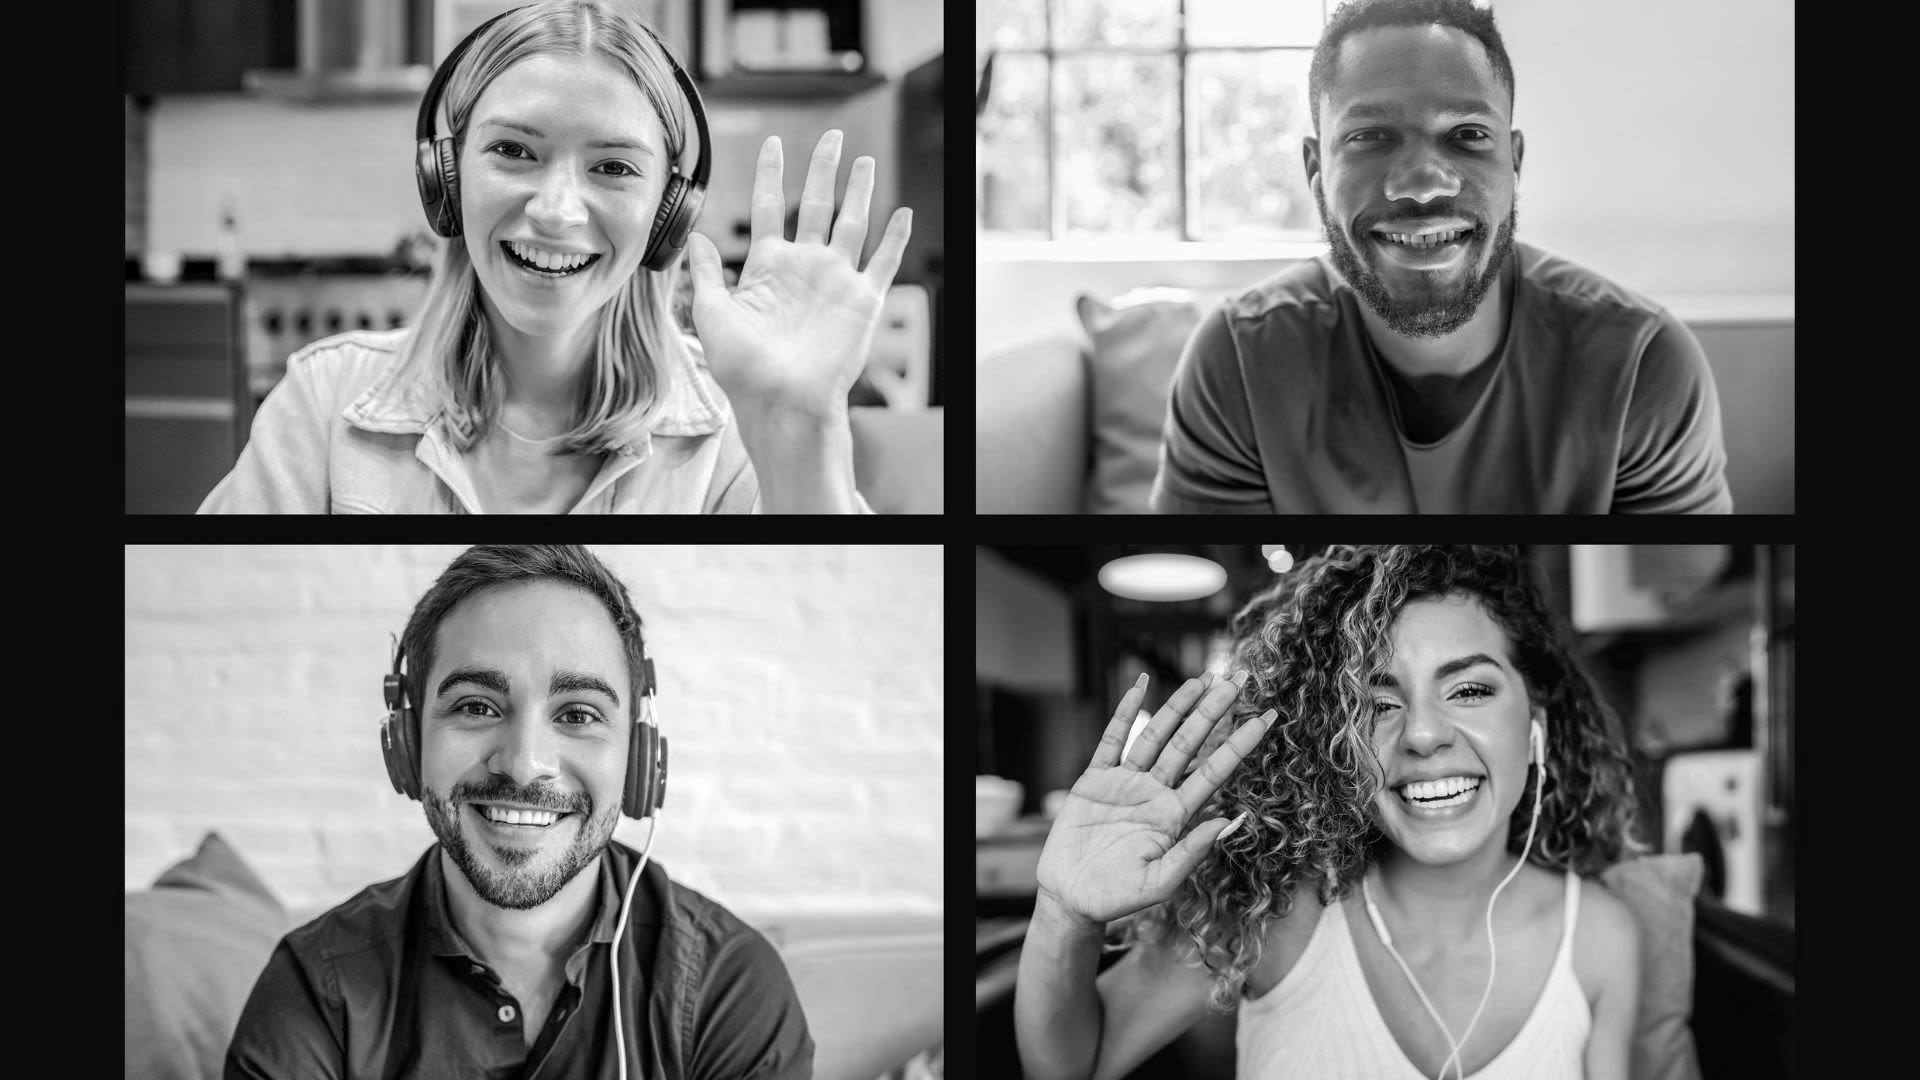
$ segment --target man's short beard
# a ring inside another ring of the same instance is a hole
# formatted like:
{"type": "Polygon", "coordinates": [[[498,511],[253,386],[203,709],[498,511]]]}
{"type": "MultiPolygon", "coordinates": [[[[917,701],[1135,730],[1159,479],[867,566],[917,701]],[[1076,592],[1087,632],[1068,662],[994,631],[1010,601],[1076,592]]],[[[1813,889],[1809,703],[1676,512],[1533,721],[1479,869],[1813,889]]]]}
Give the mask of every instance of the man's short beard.
{"type": "MultiPolygon", "coordinates": [[[[1334,264],[1364,305],[1383,321],[1392,332],[1408,338],[1440,338],[1459,330],[1476,314],[1488,293],[1493,289],[1510,254],[1517,223],[1517,194],[1508,218],[1496,228],[1491,254],[1484,272],[1471,279],[1462,293],[1449,299],[1393,297],[1375,267],[1363,260],[1343,228],[1336,228],[1325,204],[1324,187],[1315,189],[1315,197],[1334,264]]],[[[1471,251],[1461,256],[1471,259],[1471,251]]]]}
{"type": "Polygon", "coordinates": [[[484,901],[503,909],[526,910],[543,905],[607,848],[618,820],[619,806],[613,805],[604,813],[594,814],[590,797],[574,840],[560,855],[559,862],[541,871],[527,868],[535,853],[518,848],[490,848],[505,870],[494,870],[483,864],[469,846],[460,824],[463,808],[472,804],[466,800],[452,801],[430,791],[422,791],[422,801],[429,826],[452,861],[484,901]]]}

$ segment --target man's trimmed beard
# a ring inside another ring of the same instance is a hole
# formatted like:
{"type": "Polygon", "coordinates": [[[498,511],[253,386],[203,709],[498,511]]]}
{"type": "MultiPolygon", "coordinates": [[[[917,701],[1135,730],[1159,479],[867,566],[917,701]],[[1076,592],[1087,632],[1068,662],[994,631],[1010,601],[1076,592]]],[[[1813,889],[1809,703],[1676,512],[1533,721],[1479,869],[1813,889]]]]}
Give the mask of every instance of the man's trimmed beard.
{"type": "MultiPolygon", "coordinates": [[[[1362,302],[1395,333],[1408,338],[1438,338],[1457,331],[1467,323],[1479,309],[1489,291],[1494,288],[1510,254],[1517,225],[1517,191],[1509,217],[1496,228],[1491,253],[1485,271],[1469,280],[1463,291],[1452,297],[1397,298],[1390,292],[1373,264],[1362,259],[1343,226],[1336,227],[1325,203],[1323,185],[1313,191],[1334,265],[1362,302]]],[[[1472,251],[1462,257],[1472,258],[1472,251]]]]}
{"type": "MultiPolygon", "coordinates": [[[[483,900],[500,908],[523,911],[543,905],[607,848],[618,820],[619,805],[610,806],[605,813],[594,813],[589,797],[573,842],[561,853],[558,862],[546,869],[532,869],[527,866],[538,852],[515,848],[488,848],[505,869],[496,871],[483,864],[469,845],[460,824],[463,808],[472,804],[464,789],[456,789],[455,798],[445,800],[432,791],[422,791],[422,802],[430,828],[450,858],[483,900]]],[[[538,804],[537,798],[522,800],[538,804]]]]}

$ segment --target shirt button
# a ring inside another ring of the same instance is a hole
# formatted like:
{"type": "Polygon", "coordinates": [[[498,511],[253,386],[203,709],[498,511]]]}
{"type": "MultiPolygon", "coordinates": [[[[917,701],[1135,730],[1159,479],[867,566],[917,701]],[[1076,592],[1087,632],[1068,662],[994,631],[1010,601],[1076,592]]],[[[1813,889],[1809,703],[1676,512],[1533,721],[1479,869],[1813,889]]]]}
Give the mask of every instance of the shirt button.
{"type": "Polygon", "coordinates": [[[514,1007],[510,1005],[502,1005],[498,1011],[499,1020],[503,1023],[510,1023],[514,1021],[516,1013],[514,1007]]]}

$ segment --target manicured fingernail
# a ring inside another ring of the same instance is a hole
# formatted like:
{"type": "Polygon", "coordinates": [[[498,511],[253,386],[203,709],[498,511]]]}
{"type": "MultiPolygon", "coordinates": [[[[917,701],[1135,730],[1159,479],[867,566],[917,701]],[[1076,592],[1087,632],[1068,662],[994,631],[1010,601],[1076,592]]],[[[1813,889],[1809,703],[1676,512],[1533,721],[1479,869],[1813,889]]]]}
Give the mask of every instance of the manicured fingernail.
{"type": "Polygon", "coordinates": [[[1134,689],[1144,689],[1148,681],[1148,677],[1147,673],[1143,672],[1138,677],[1134,685],[1134,689]]]}
{"type": "Polygon", "coordinates": [[[1224,839],[1242,825],[1250,812],[1244,811],[1238,816],[1216,837],[1216,843],[1224,839]]]}
{"type": "Polygon", "coordinates": [[[1214,674],[1210,671],[1205,671],[1199,678],[1200,684],[1203,690],[1211,686],[1214,679],[1214,674]]]}
{"type": "Polygon", "coordinates": [[[1277,710],[1270,709],[1262,716],[1262,722],[1266,725],[1270,727],[1277,718],[1277,710]]]}
{"type": "Polygon", "coordinates": [[[1234,674],[1233,680],[1237,686],[1243,687],[1248,678],[1250,673],[1247,669],[1241,669],[1234,674]]]}

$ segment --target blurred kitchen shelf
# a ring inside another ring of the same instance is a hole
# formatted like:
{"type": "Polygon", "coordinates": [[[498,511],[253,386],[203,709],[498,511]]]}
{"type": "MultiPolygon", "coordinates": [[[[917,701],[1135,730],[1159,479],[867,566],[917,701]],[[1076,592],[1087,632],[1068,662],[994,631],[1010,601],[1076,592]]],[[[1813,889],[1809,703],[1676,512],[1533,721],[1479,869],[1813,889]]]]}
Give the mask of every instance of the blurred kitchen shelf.
{"type": "Polygon", "coordinates": [[[707,100],[776,104],[797,100],[822,100],[847,98],[883,84],[886,77],[877,73],[807,72],[750,72],[710,78],[699,83],[700,94],[707,100]]]}

